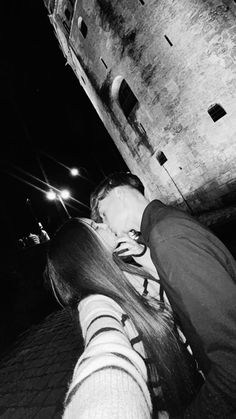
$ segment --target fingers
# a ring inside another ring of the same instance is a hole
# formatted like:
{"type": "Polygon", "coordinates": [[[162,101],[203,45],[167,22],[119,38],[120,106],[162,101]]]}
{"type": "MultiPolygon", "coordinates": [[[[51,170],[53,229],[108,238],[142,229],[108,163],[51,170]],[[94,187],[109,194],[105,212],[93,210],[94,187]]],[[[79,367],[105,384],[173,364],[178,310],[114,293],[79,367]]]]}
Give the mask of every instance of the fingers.
{"type": "Polygon", "coordinates": [[[118,245],[114,251],[114,252],[118,253],[122,251],[122,255],[127,256],[133,255],[134,256],[141,253],[143,249],[143,245],[142,245],[131,239],[128,240],[124,239],[125,241],[120,242],[121,238],[120,240],[119,238],[118,245]]]}
{"type": "Polygon", "coordinates": [[[126,249],[129,250],[130,250],[130,246],[129,248],[127,243],[120,243],[114,250],[114,252],[119,252],[126,249]]]}
{"type": "Polygon", "coordinates": [[[133,252],[131,250],[121,251],[118,250],[117,252],[117,250],[113,252],[117,253],[118,256],[133,256],[133,252]]]}
{"type": "Polygon", "coordinates": [[[129,231],[128,236],[136,241],[139,239],[141,233],[133,229],[129,231]]]}
{"type": "Polygon", "coordinates": [[[142,245],[139,244],[135,242],[134,243],[132,242],[124,241],[126,242],[122,241],[122,242],[119,241],[117,246],[115,250],[117,251],[126,249],[130,250],[134,249],[133,250],[137,249],[139,252],[141,248],[142,250],[142,245]]]}
{"type": "Polygon", "coordinates": [[[127,236],[122,236],[124,237],[119,237],[117,241],[118,245],[120,243],[126,242],[125,243],[133,244],[134,245],[138,243],[133,239],[127,236]]]}
{"type": "MultiPolygon", "coordinates": [[[[135,258],[135,256],[137,256],[141,254],[143,250],[143,246],[142,244],[139,248],[133,249],[127,249],[127,246],[126,249],[121,251],[121,255],[124,256],[131,256],[135,258]]],[[[119,252],[119,250],[117,251],[119,252]]],[[[117,254],[119,255],[119,253],[117,254]]]]}

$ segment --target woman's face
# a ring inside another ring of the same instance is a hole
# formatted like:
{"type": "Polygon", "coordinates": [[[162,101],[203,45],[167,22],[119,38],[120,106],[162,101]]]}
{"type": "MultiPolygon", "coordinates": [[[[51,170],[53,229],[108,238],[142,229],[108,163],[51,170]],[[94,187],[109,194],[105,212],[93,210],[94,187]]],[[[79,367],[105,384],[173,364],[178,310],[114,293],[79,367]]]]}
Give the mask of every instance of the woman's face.
{"type": "Polygon", "coordinates": [[[84,217],[83,221],[91,227],[97,234],[103,243],[106,247],[106,248],[112,252],[116,248],[117,244],[117,238],[115,235],[106,224],[102,223],[97,223],[94,221],[90,219],[85,219],[84,217]]]}

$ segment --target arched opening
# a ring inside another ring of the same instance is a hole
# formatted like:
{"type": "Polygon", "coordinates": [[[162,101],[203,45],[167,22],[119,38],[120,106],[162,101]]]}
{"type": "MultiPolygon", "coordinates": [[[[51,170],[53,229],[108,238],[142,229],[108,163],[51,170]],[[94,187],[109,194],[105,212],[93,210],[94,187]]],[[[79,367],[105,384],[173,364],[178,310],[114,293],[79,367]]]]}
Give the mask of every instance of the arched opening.
{"type": "Polygon", "coordinates": [[[67,1],[64,6],[64,9],[62,18],[63,24],[65,28],[69,35],[70,32],[72,19],[73,19],[74,9],[75,4],[75,0],[67,0],[67,1]]]}
{"type": "Polygon", "coordinates": [[[78,19],[78,27],[83,37],[86,38],[88,30],[87,26],[84,21],[82,17],[80,16],[78,19]]]}
{"type": "Polygon", "coordinates": [[[139,101],[127,82],[122,76],[117,76],[114,80],[111,89],[111,93],[112,97],[116,103],[119,107],[126,119],[136,134],[137,138],[137,147],[141,144],[149,150],[153,155],[153,148],[149,140],[148,135],[144,126],[142,122],[142,113],[139,101]]]}
{"type": "Polygon", "coordinates": [[[126,79],[123,79],[120,86],[118,98],[120,106],[126,117],[127,118],[131,115],[132,111],[136,108],[138,104],[138,100],[129,86],[125,80],[126,79]]]}
{"type": "Polygon", "coordinates": [[[135,111],[139,106],[139,102],[137,98],[126,81],[122,76],[117,76],[113,83],[111,91],[112,93],[113,98],[119,103],[119,105],[123,112],[126,118],[129,119],[135,111]]]}

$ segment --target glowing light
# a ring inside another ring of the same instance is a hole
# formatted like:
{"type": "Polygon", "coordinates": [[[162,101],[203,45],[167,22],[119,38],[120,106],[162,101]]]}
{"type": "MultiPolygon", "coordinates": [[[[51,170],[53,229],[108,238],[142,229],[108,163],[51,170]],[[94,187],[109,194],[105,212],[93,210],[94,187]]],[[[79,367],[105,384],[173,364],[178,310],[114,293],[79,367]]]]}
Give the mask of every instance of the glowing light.
{"type": "Polygon", "coordinates": [[[70,192],[67,190],[65,189],[61,191],[60,194],[61,198],[65,200],[69,199],[70,197],[70,192]]]}
{"type": "Polygon", "coordinates": [[[79,170],[76,168],[72,168],[70,171],[71,175],[74,176],[78,176],[79,174],[79,170]]]}
{"type": "Polygon", "coordinates": [[[52,190],[51,190],[47,192],[46,195],[47,199],[51,200],[55,200],[56,198],[56,193],[52,190]]]}

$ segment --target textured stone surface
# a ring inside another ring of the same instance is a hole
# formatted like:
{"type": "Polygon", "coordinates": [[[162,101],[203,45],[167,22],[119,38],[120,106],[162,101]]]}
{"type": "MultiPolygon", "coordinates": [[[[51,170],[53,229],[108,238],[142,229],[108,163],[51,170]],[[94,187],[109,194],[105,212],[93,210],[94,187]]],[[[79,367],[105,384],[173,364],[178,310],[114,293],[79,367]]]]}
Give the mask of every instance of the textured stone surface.
{"type": "Polygon", "coordinates": [[[143,4],[137,0],[95,0],[77,1],[72,20],[70,31],[66,31],[61,23],[67,0],[57,0],[54,14],[51,18],[64,53],[130,169],[140,176],[146,186],[147,194],[150,198],[161,198],[165,203],[181,204],[187,201],[194,211],[222,207],[236,201],[236,144],[235,140],[236,132],[236,2],[229,0],[194,0],[151,0],[143,4]],[[116,87],[119,77],[124,78],[137,98],[139,103],[127,120],[119,104],[116,87]],[[214,123],[207,111],[213,104],[219,104],[225,109],[226,115],[214,123]],[[81,16],[87,26],[87,34],[84,39],[78,26],[78,20],[81,16]],[[156,157],[161,150],[167,158],[166,163],[161,167],[156,157]]]}
{"type": "Polygon", "coordinates": [[[64,310],[53,313],[49,316],[39,325],[30,329],[23,334],[19,338],[11,349],[1,357],[0,368],[0,417],[6,419],[34,419],[61,418],[64,398],[66,393],[68,384],[71,378],[74,366],[79,356],[83,350],[83,343],[81,335],[74,325],[69,311],[64,310]]]}

